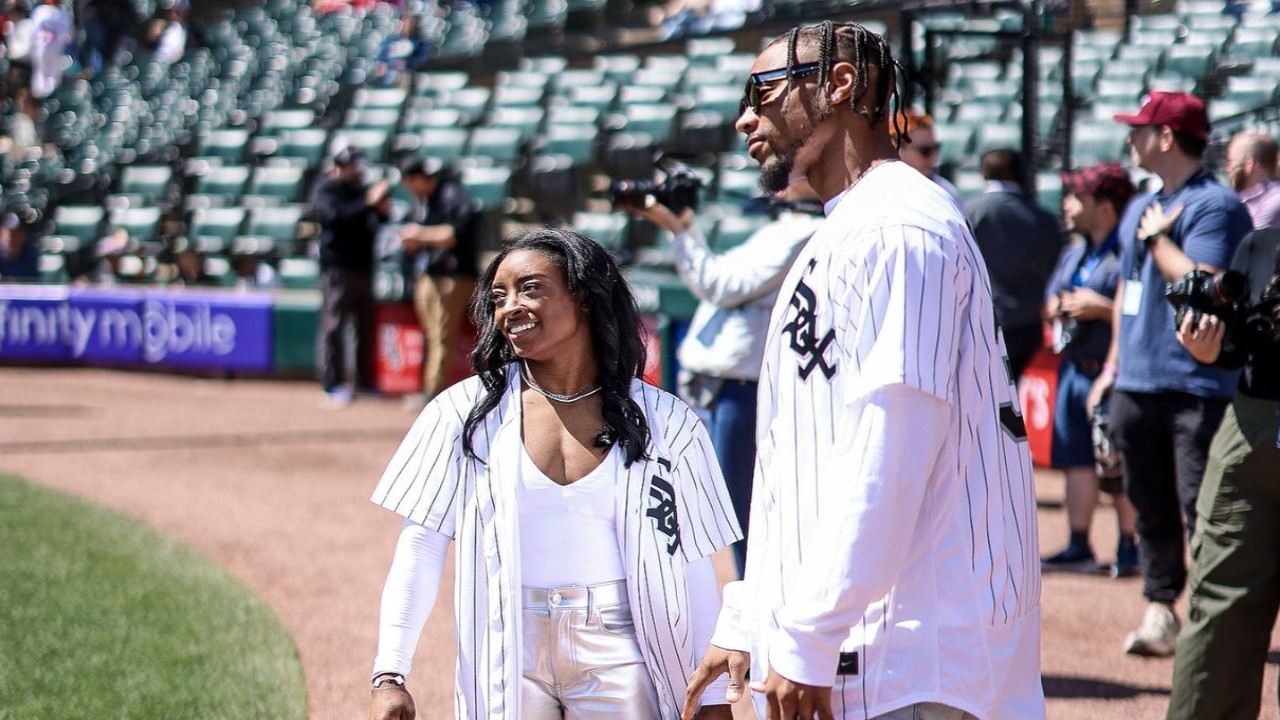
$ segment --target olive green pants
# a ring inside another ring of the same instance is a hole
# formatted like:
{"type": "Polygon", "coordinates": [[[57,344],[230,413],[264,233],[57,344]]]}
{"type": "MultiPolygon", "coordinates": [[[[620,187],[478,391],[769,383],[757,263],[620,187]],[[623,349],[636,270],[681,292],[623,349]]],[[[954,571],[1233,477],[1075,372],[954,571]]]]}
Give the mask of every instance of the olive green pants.
{"type": "Polygon", "coordinates": [[[1238,395],[1228,408],[1212,444],[1197,506],[1197,527],[1191,544],[1190,610],[1177,647],[1168,718],[1206,720],[1259,717],[1263,676],[1272,629],[1280,606],[1280,450],[1277,445],[1279,403],[1238,395]]]}

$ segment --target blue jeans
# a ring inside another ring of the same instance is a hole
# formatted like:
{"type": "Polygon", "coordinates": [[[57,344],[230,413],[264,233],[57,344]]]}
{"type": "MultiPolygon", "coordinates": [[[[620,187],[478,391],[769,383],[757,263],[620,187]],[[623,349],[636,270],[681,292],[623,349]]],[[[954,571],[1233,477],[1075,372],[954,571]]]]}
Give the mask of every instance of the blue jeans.
{"type": "Polygon", "coordinates": [[[747,547],[748,522],[756,452],[755,433],[758,383],[751,381],[725,380],[711,408],[710,435],[744,539],[733,546],[736,563],[740,578],[744,570],[747,547]]]}

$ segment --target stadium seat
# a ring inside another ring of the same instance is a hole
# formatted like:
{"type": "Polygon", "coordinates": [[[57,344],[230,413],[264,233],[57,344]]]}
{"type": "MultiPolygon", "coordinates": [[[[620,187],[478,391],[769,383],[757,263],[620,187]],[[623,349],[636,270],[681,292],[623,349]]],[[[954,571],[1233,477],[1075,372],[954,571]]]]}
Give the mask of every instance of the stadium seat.
{"type": "Polygon", "coordinates": [[[1268,105],[1274,98],[1277,86],[1275,79],[1268,77],[1244,76],[1227,77],[1226,90],[1223,97],[1226,99],[1251,104],[1257,107],[1268,105]]]}
{"type": "Polygon", "coordinates": [[[1063,193],[1063,187],[1060,173],[1056,171],[1039,171],[1036,176],[1036,197],[1041,206],[1056,216],[1061,212],[1061,201],[1063,193]]]}
{"type": "Polygon", "coordinates": [[[303,168],[290,166],[262,166],[254,169],[251,176],[248,193],[254,195],[273,199],[273,204],[298,202],[302,200],[303,184],[303,168]]]}
{"type": "Polygon", "coordinates": [[[379,108],[399,110],[404,106],[407,98],[407,92],[400,88],[383,88],[363,87],[356,91],[353,101],[353,107],[357,109],[368,109],[379,108]]]}
{"type": "Polygon", "coordinates": [[[570,88],[569,97],[571,104],[575,106],[592,107],[603,113],[611,113],[616,105],[619,93],[618,87],[613,82],[597,86],[578,86],[570,88]]]}
{"type": "Polygon", "coordinates": [[[605,75],[603,71],[594,69],[568,69],[554,75],[551,81],[551,86],[554,93],[558,95],[566,95],[570,89],[577,87],[600,87],[605,81],[605,75]]]}
{"type": "Polygon", "coordinates": [[[134,197],[140,204],[167,204],[171,187],[173,172],[169,166],[157,165],[133,165],[123,169],[117,193],[134,197]]]}
{"type": "Polygon", "coordinates": [[[109,217],[108,224],[110,228],[123,228],[127,230],[131,238],[137,242],[146,244],[154,243],[158,237],[161,214],[160,209],[156,207],[142,207],[138,208],[127,208],[112,211],[109,217]]]}
{"type": "Polygon", "coordinates": [[[63,255],[54,253],[42,253],[37,260],[37,267],[41,283],[49,284],[64,284],[70,281],[66,259],[63,255]]]}
{"type": "Polygon", "coordinates": [[[413,84],[415,96],[434,97],[453,91],[459,90],[467,86],[469,79],[467,73],[458,71],[436,71],[419,73],[414,76],[413,84]]]}
{"type": "Polygon", "coordinates": [[[247,186],[250,173],[250,167],[243,165],[231,165],[211,168],[197,179],[194,192],[208,199],[206,205],[225,205],[237,203],[244,193],[247,186]]]}
{"type": "Polygon", "coordinates": [[[571,225],[573,230],[594,240],[602,246],[616,253],[620,251],[626,247],[627,235],[630,223],[630,217],[627,213],[619,212],[578,212],[573,215],[571,225]]]}
{"type": "Polygon", "coordinates": [[[467,144],[469,134],[467,130],[456,128],[440,127],[423,129],[418,137],[420,143],[415,153],[420,157],[433,157],[445,162],[451,162],[463,154],[467,144]]]}
{"type": "Polygon", "coordinates": [[[1270,28],[1251,28],[1241,27],[1236,30],[1234,37],[1227,49],[1228,56],[1234,60],[1251,60],[1256,58],[1274,56],[1277,40],[1277,34],[1275,30],[1270,28]]]}
{"type": "Polygon", "coordinates": [[[271,110],[263,115],[260,125],[260,134],[266,136],[276,136],[287,130],[292,130],[310,128],[315,125],[315,115],[311,110],[307,109],[271,110]]]}
{"type": "Polygon", "coordinates": [[[542,137],[540,152],[546,154],[556,154],[568,156],[576,164],[587,164],[594,160],[599,131],[595,125],[583,124],[575,125],[553,124],[548,126],[546,132],[542,137]]]}
{"type": "Polygon", "coordinates": [[[459,89],[442,93],[438,99],[438,107],[444,107],[456,109],[463,115],[463,124],[472,124],[482,119],[487,113],[493,91],[488,88],[480,87],[466,87],[459,89]]]}
{"type": "Polygon", "coordinates": [[[282,257],[278,263],[278,276],[281,287],[289,289],[314,289],[319,287],[320,269],[318,261],[312,258],[302,257],[282,257]]]}
{"type": "Polygon", "coordinates": [[[493,100],[495,107],[512,107],[523,108],[540,106],[545,96],[545,87],[509,86],[498,85],[493,91],[493,100]]]}
{"type": "Polygon", "coordinates": [[[102,223],[105,215],[103,208],[99,206],[67,205],[61,205],[54,212],[54,235],[65,236],[77,239],[80,245],[87,245],[96,242],[103,233],[102,223]]]}
{"type": "Polygon", "coordinates": [[[546,119],[548,125],[586,125],[599,126],[602,114],[598,109],[585,106],[562,105],[550,107],[547,112],[546,119]]]}
{"type": "Polygon", "coordinates": [[[399,121],[401,114],[398,109],[384,108],[350,109],[346,114],[343,125],[344,129],[358,129],[379,130],[390,133],[394,132],[399,121]]]}
{"type": "Polygon", "coordinates": [[[233,162],[243,162],[249,139],[249,133],[242,129],[221,129],[208,132],[199,142],[197,154],[203,156],[214,157],[233,162]]]}
{"type": "Polygon", "coordinates": [[[518,107],[500,106],[494,108],[484,126],[517,129],[524,138],[531,138],[538,133],[543,123],[546,113],[543,109],[536,107],[518,107]]]}
{"type": "Polygon", "coordinates": [[[244,235],[254,237],[260,237],[268,239],[282,258],[295,255],[295,244],[298,226],[303,214],[302,205],[286,205],[277,207],[262,207],[253,209],[249,213],[244,235]]]}
{"type": "Polygon", "coordinates": [[[485,209],[496,209],[501,207],[507,196],[511,175],[511,169],[504,167],[465,167],[461,173],[461,181],[463,185],[477,202],[485,209]]]}
{"type": "Polygon", "coordinates": [[[738,170],[726,169],[721,169],[717,182],[717,199],[740,202],[750,199],[755,196],[759,189],[760,172],[756,169],[742,169],[738,170]]]}
{"type": "Polygon", "coordinates": [[[1164,56],[1161,66],[1162,70],[1182,75],[1191,78],[1200,78],[1206,75],[1213,63],[1215,54],[1219,48],[1211,45],[1197,45],[1181,44],[1169,47],[1164,56]]]}
{"type": "Polygon", "coordinates": [[[524,135],[520,129],[504,127],[479,127],[472,131],[467,149],[468,154],[491,158],[496,163],[510,163],[520,156],[524,135]]]}
{"type": "Polygon", "coordinates": [[[328,138],[328,131],[316,128],[308,128],[283,131],[277,141],[277,145],[270,157],[296,160],[307,167],[316,167],[325,155],[328,138]]]}
{"type": "Polygon", "coordinates": [[[228,249],[235,237],[239,235],[246,215],[246,209],[239,207],[193,209],[188,223],[187,238],[203,253],[221,253],[228,249]]]}
{"type": "Polygon", "coordinates": [[[641,62],[639,57],[635,55],[603,55],[593,58],[594,68],[604,73],[607,80],[624,86],[629,83],[632,76],[639,68],[641,62]]]}
{"type": "Polygon", "coordinates": [[[940,162],[945,165],[956,165],[964,162],[969,158],[972,147],[976,126],[960,124],[934,125],[935,140],[941,145],[940,162]]]}
{"type": "Polygon", "coordinates": [[[1079,167],[1107,161],[1118,161],[1124,157],[1128,132],[1129,128],[1111,119],[1106,120],[1081,120],[1076,122],[1073,129],[1073,146],[1074,166],[1079,167]]]}
{"type": "Polygon", "coordinates": [[[436,109],[418,109],[409,111],[405,117],[404,128],[406,132],[421,132],[427,129],[444,128],[455,128],[462,127],[462,112],[455,108],[438,108],[436,109]]]}
{"type": "Polygon", "coordinates": [[[330,144],[331,153],[344,146],[358,148],[363,151],[368,161],[376,163],[385,162],[390,140],[390,134],[382,130],[348,130],[344,129],[336,133],[330,144]]]}
{"type": "Polygon", "coordinates": [[[980,126],[977,131],[974,146],[974,155],[980,155],[989,150],[1002,148],[1015,149],[1021,148],[1022,132],[1020,125],[1012,123],[994,123],[980,126]]]}

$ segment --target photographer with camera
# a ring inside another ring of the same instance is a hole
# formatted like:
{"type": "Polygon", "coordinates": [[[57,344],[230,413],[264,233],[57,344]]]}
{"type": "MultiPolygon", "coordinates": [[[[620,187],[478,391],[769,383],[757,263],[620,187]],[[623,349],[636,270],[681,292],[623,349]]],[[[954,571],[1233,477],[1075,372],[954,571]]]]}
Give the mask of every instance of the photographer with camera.
{"type": "MultiPolygon", "coordinates": [[[[664,190],[679,173],[671,173],[665,183],[648,196],[614,194],[617,205],[671,233],[676,268],[683,282],[700,301],[679,349],[681,396],[691,405],[707,411],[710,435],[744,538],[732,545],[739,578],[744,572],[747,545],[749,511],[755,461],[756,403],[765,339],[777,292],[798,253],[819,225],[822,217],[786,210],[737,247],[718,255],[710,248],[694,218],[697,196],[664,190]]],[[[784,200],[810,200],[814,194],[803,181],[778,196],[784,200]]]]}
{"type": "Polygon", "coordinates": [[[1101,371],[1112,338],[1112,308],[1119,277],[1118,221],[1136,190],[1123,167],[1116,163],[1105,163],[1063,174],[1063,222],[1067,231],[1083,235],[1084,241],[1067,245],[1062,252],[1047,287],[1044,317],[1054,325],[1054,351],[1062,354],[1055,400],[1051,456],[1052,466],[1065,472],[1069,541],[1065,550],[1043,560],[1044,570],[1096,572],[1097,565],[1088,535],[1101,490],[1113,497],[1119,528],[1119,537],[1112,577],[1127,577],[1138,572],[1138,554],[1135,537],[1136,512],[1124,494],[1117,466],[1101,474],[1094,459],[1093,420],[1086,401],[1093,382],[1101,371]]]}
{"type": "MultiPolygon", "coordinates": [[[[1212,442],[1197,508],[1198,519],[1192,549],[1189,622],[1179,638],[1168,718],[1258,717],[1270,636],[1280,605],[1280,561],[1274,549],[1280,545],[1280,486],[1276,482],[1280,461],[1280,255],[1276,254],[1272,274],[1257,303],[1251,307],[1236,305],[1224,314],[1185,312],[1176,339],[1201,364],[1243,369],[1237,391],[1212,442]]],[[[1231,272],[1207,285],[1232,285],[1231,272]]]]}
{"type": "Polygon", "coordinates": [[[1172,336],[1173,309],[1164,296],[1165,283],[1175,281],[1197,267],[1212,272],[1227,267],[1243,236],[1251,229],[1251,219],[1234,192],[1220,184],[1202,162],[1209,135],[1209,121],[1203,101],[1187,93],[1156,91],[1134,115],[1116,115],[1116,120],[1132,126],[1127,139],[1133,163],[1160,177],[1162,189],[1133,201],[1120,222],[1121,275],[1113,317],[1114,334],[1106,362],[1089,395],[1089,408],[1097,407],[1113,387],[1110,410],[1115,443],[1123,459],[1124,489],[1137,510],[1143,592],[1148,604],[1141,626],[1125,638],[1125,653],[1164,657],[1173,654],[1180,623],[1172,607],[1186,583],[1184,526],[1189,536],[1195,529],[1195,506],[1209,446],[1238,378],[1236,372],[1198,365],[1172,336]]]}

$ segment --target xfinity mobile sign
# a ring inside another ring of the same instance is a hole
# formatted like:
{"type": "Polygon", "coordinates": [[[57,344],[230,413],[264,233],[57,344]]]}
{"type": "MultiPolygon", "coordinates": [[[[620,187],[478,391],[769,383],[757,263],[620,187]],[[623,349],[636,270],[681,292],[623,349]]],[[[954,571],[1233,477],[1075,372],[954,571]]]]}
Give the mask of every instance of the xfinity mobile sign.
{"type": "Polygon", "coordinates": [[[41,360],[112,364],[136,364],[199,369],[269,370],[272,364],[271,301],[269,296],[186,291],[111,289],[78,289],[38,287],[0,286],[0,360],[41,360]]]}

